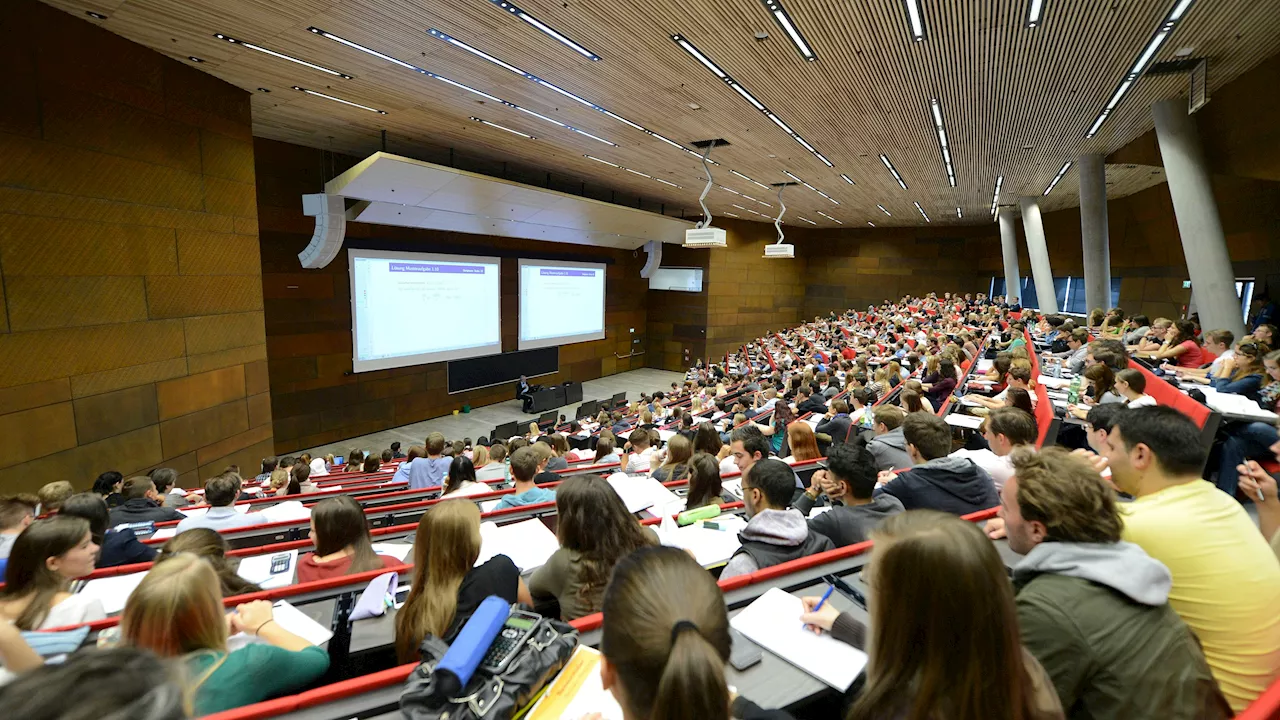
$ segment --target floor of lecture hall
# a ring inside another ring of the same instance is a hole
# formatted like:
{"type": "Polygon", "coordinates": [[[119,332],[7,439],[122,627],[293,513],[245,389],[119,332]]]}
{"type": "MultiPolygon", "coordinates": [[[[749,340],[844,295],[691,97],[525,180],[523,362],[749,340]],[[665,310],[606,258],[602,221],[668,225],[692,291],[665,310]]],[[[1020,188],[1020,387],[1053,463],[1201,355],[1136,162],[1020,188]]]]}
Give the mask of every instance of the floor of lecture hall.
{"type": "MultiPolygon", "coordinates": [[[[441,432],[450,440],[488,436],[497,425],[513,421],[532,422],[536,420],[539,415],[521,413],[521,401],[513,399],[483,407],[473,407],[470,413],[443,416],[311,448],[299,448],[287,454],[297,454],[305,451],[318,458],[327,454],[344,455],[353,448],[380,452],[398,440],[402,446],[401,451],[406,453],[410,446],[423,443],[430,432],[441,432]]],[[[626,392],[628,401],[637,399],[641,393],[650,393],[661,390],[669,391],[672,382],[683,382],[683,373],[644,368],[621,373],[583,383],[583,401],[611,398],[615,393],[626,392]]],[[[572,418],[578,403],[558,408],[556,412],[572,418]]],[[[531,383],[538,384],[539,378],[530,378],[531,383]]]]}

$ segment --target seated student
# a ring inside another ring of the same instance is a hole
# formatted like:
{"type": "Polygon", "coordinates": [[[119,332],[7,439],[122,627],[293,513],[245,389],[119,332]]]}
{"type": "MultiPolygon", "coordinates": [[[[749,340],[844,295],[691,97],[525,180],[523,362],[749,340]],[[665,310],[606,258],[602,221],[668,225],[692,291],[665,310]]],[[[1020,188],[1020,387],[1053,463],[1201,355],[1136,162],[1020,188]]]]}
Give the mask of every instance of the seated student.
{"type": "Polygon", "coordinates": [[[451,464],[451,458],[444,456],[446,442],[444,437],[441,433],[433,432],[426,438],[425,456],[417,458],[408,463],[409,468],[407,473],[410,489],[423,489],[442,486],[451,464]]]}
{"type": "Polygon", "coordinates": [[[239,495],[242,481],[239,476],[233,473],[224,473],[208,480],[205,485],[205,500],[211,507],[203,515],[185,518],[177,525],[177,534],[198,527],[203,527],[219,530],[248,527],[266,522],[265,518],[256,513],[241,513],[233,507],[239,495]]]}
{"type": "Polygon", "coordinates": [[[507,475],[507,446],[499,442],[493,444],[488,450],[488,460],[484,465],[475,467],[477,481],[482,482],[505,479],[507,475]]]}
{"type": "Polygon", "coordinates": [[[625,456],[623,464],[624,471],[630,473],[645,473],[649,471],[652,457],[655,452],[648,429],[640,428],[630,433],[628,437],[628,442],[630,446],[630,450],[625,456]]]}
{"type": "Polygon", "coordinates": [[[597,441],[593,459],[591,464],[619,464],[621,461],[621,455],[619,450],[615,446],[615,440],[612,434],[605,430],[601,435],[597,441]]]}
{"type": "Polygon", "coordinates": [[[973,461],[990,475],[998,492],[1013,473],[1010,454],[1018,447],[1035,445],[1038,435],[1038,428],[1034,417],[1023,408],[1007,407],[993,410],[984,422],[981,430],[989,448],[980,450],[961,449],[951,453],[952,457],[967,458],[973,461]]]}
{"type": "Polygon", "coordinates": [[[546,469],[548,471],[555,471],[568,469],[569,461],[566,456],[570,450],[568,442],[564,435],[559,433],[555,433],[549,436],[550,440],[550,446],[555,453],[548,463],[546,469]]]}
{"type": "Polygon", "coordinates": [[[70,593],[71,582],[94,572],[98,546],[94,543],[89,522],[79,517],[59,516],[35,521],[20,534],[14,544],[6,567],[5,584],[0,591],[0,621],[14,623],[19,629],[29,631],[83,623],[105,618],[106,614],[99,599],[70,593]]]}
{"type": "Polygon", "coordinates": [[[107,502],[108,508],[113,508],[123,502],[120,493],[124,478],[122,474],[116,471],[106,471],[99,475],[93,484],[92,492],[100,495],[107,502]]]}
{"type": "Polygon", "coordinates": [[[39,515],[54,513],[58,511],[65,500],[75,493],[74,487],[67,480],[50,482],[44,485],[38,490],[37,495],[40,501],[38,512],[39,515]]]}
{"type": "Polygon", "coordinates": [[[188,492],[177,486],[178,472],[171,468],[156,468],[148,472],[148,476],[155,486],[157,495],[161,498],[163,507],[175,508],[186,507],[194,501],[199,502],[198,496],[192,496],[194,499],[188,499],[188,492]]]}
{"type": "Polygon", "coordinates": [[[39,498],[26,494],[18,494],[0,498],[0,559],[8,558],[13,545],[20,533],[34,521],[36,509],[39,504],[39,498]]]}
{"type": "Polygon", "coordinates": [[[661,457],[661,464],[652,470],[650,476],[660,482],[667,482],[685,479],[689,471],[689,463],[692,456],[692,443],[686,438],[680,435],[674,435],[668,442],[664,449],[653,456],[656,463],[661,457]]]}
{"type": "Polygon", "coordinates": [[[34,659],[34,666],[0,689],[0,704],[11,717],[27,720],[184,720],[190,716],[182,678],[167,662],[150,651],[133,648],[88,648],[69,654],[63,663],[42,664],[38,655],[34,659]]]}
{"type": "Polygon", "coordinates": [[[523,447],[516,450],[511,456],[510,469],[515,486],[514,492],[503,496],[494,509],[502,509],[546,502],[555,501],[555,490],[541,488],[536,485],[534,479],[541,469],[543,463],[534,447],[523,447]]]}
{"type": "Polygon", "coordinates": [[[960,515],[994,507],[1000,503],[991,476],[971,459],[951,456],[952,444],[951,427],[942,419],[931,414],[917,413],[907,416],[903,423],[904,436],[914,465],[894,476],[891,472],[881,472],[879,480],[882,484],[875,492],[895,495],[908,510],[920,508],[933,509],[960,515]]]}
{"type": "Polygon", "coordinates": [[[640,525],[607,481],[596,475],[581,475],[566,479],[556,493],[557,531],[560,547],[529,579],[529,591],[534,599],[553,598],[558,601],[561,617],[566,622],[599,611],[610,572],[620,559],[639,548],[659,544],[658,535],[650,528],[640,525]]]}
{"type": "Polygon", "coordinates": [[[714,456],[704,452],[697,452],[691,459],[689,465],[689,483],[686,498],[685,510],[690,510],[712,504],[718,505],[722,503],[735,502],[739,499],[723,487],[719,463],[714,456]]]}
{"type": "Polygon", "coordinates": [[[482,601],[490,595],[497,595],[509,603],[520,603],[532,606],[533,601],[519,570],[507,556],[499,554],[477,567],[481,546],[479,508],[473,501],[463,499],[443,501],[431,507],[419,521],[413,547],[413,563],[416,570],[409,594],[396,616],[396,653],[401,662],[420,661],[419,646],[428,633],[434,635],[450,643],[482,601]]]}
{"type": "Polygon", "coordinates": [[[1012,551],[1024,556],[1012,570],[1023,645],[1040,661],[1053,681],[1068,718],[1127,720],[1199,720],[1233,716],[1191,631],[1167,602],[1172,580],[1168,569],[1134,544],[1121,541],[1122,517],[1112,488],[1100,479],[1089,461],[1056,447],[1041,453],[1026,447],[1013,453],[1014,476],[1003,486],[1001,512],[1012,551]]]}
{"type": "Polygon", "coordinates": [[[362,466],[361,471],[366,474],[372,474],[380,471],[382,462],[379,456],[370,453],[365,459],[362,466]]]}
{"type": "Polygon", "coordinates": [[[865,684],[847,716],[847,720],[881,720],[887,718],[1022,718],[1026,720],[1053,720],[1065,717],[1051,681],[1035,657],[1021,643],[1012,588],[998,552],[975,524],[937,511],[910,511],[887,518],[870,534],[875,546],[861,574],[868,591],[869,626],[827,602],[815,611],[820,597],[801,598],[806,611],[800,618],[805,624],[869,653],[865,684]]]}
{"type": "Polygon", "coordinates": [[[145,476],[130,477],[123,482],[121,493],[123,500],[121,504],[110,510],[110,524],[114,527],[122,524],[146,522],[157,522],[181,520],[187,517],[178,510],[163,506],[164,496],[158,492],[152,480],[145,476]]]}
{"type": "Polygon", "coordinates": [[[1158,404],[1154,397],[1145,394],[1146,377],[1141,371],[1130,368],[1115,373],[1115,390],[1124,400],[1124,404],[1130,409],[1155,406],[1158,404]]]}
{"type": "Polygon", "coordinates": [[[401,561],[391,556],[377,555],[373,549],[367,520],[361,505],[352,496],[343,495],[319,501],[311,511],[309,538],[316,549],[299,557],[297,565],[297,581],[302,583],[403,565],[401,561]]]}
{"type": "Polygon", "coordinates": [[[364,454],[361,450],[351,449],[346,459],[346,465],[343,472],[353,473],[357,473],[362,470],[364,458],[364,454]]]}
{"type": "Polygon", "coordinates": [[[538,459],[538,471],[534,478],[534,484],[540,484],[553,483],[558,482],[561,478],[557,473],[547,470],[547,466],[555,457],[555,452],[549,442],[538,441],[531,444],[530,447],[536,454],[538,459]]]}
{"type": "Polygon", "coordinates": [[[873,409],[872,413],[874,421],[874,437],[865,447],[875,458],[878,471],[883,471],[910,468],[913,463],[902,428],[906,414],[901,408],[890,405],[881,405],[873,409]]]}
{"type": "MultiPolygon", "coordinates": [[[[827,411],[814,429],[816,435],[826,436],[826,443],[842,443],[851,438],[850,427],[855,420],[851,418],[848,405],[843,399],[832,399],[827,411]]],[[[857,388],[850,395],[858,409],[862,410],[867,405],[870,394],[865,388],[857,388]],[[857,405],[859,401],[863,402],[861,406],[857,405]]]]}
{"type": "Polygon", "coordinates": [[[291,480],[288,486],[286,494],[308,494],[318,492],[322,489],[311,481],[311,465],[301,463],[293,467],[291,480]]]}
{"type": "Polygon", "coordinates": [[[1154,352],[1151,357],[1158,360],[1170,360],[1179,367],[1188,368],[1197,368],[1203,364],[1203,353],[1201,349],[1199,338],[1195,335],[1195,325],[1188,320],[1179,320],[1173,324],[1173,328],[1163,346],[1154,352]]]}
{"type": "Polygon", "coordinates": [[[926,394],[926,398],[933,407],[937,407],[949,397],[955,389],[960,375],[951,357],[943,356],[939,361],[938,373],[936,378],[931,380],[927,379],[923,384],[923,388],[926,394]]]}
{"type": "Polygon", "coordinates": [[[264,458],[261,462],[261,473],[254,477],[254,482],[260,484],[266,483],[271,479],[272,475],[279,465],[279,459],[275,456],[264,458]]]}
{"type": "MultiPolygon", "coordinates": [[[[1280,495],[1278,495],[1277,480],[1264,469],[1254,460],[1246,460],[1237,468],[1240,490],[1253,500],[1257,508],[1259,529],[1264,539],[1268,541],[1276,555],[1280,558],[1280,495]]],[[[1280,442],[1276,442],[1269,449],[1272,454],[1280,459],[1280,442]]]]}
{"type": "Polygon", "coordinates": [[[127,600],[120,622],[121,638],[126,645],[148,649],[163,657],[179,660],[187,678],[196,717],[232,709],[300,690],[318,679],[329,669],[329,653],[274,622],[272,603],[263,599],[236,606],[235,612],[226,616],[218,577],[210,563],[193,555],[183,554],[153,567],[127,600]],[[228,651],[228,635],[242,632],[264,641],[228,651]]]}
{"type": "MultiPolygon", "coordinates": [[[[462,497],[491,492],[495,490],[486,483],[477,481],[473,462],[464,455],[458,455],[453,458],[447,480],[443,489],[443,497],[462,497]]],[[[485,452],[482,447],[476,453],[485,452]]]]}
{"type": "Polygon", "coordinates": [[[795,399],[796,413],[801,415],[807,413],[824,414],[827,410],[827,406],[823,396],[815,391],[811,385],[802,383],[797,390],[795,399]]]}
{"type": "Polygon", "coordinates": [[[904,511],[903,504],[896,498],[887,494],[874,495],[877,473],[874,458],[866,449],[853,444],[840,444],[832,447],[821,469],[813,474],[810,487],[795,501],[794,508],[807,517],[822,495],[832,504],[832,509],[808,520],[809,531],[828,537],[837,548],[865,541],[870,533],[884,518],[904,511]]]}
{"type": "Polygon", "coordinates": [[[228,557],[229,546],[226,540],[217,532],[208,528],[197,528],[168,539],[155,559],[156,563],[166,562],[185,553],[197,556],[208,562],[217,574],[223,598],[262,591],[259,586],[241,577],[237,572],[240,562],[239,557],[228,557]]]}
{"type": "Polygon", "coordinates": [[[976,403],[982,407],[974,409],[976,414],[984,414],[979,411],[987,411],[1006,406],[1006,400],[1009,389],[1016,388],[1027,391],[1034,405],[1036,401],[1036,396],[1030,384],[1032,372],[1027,368],[1020,366],[1011,366],[1006,375],[1007,383],[1005,388],[995,395],[988,397],[982,395],[971,393],[964,396],[965,400],[976,403]]]}
{"type": "Polygon", "coordinates": [[[1202,384],[1208,384],[1212,378],[1218,375],[1224,363],[1235,356],[1235,350],[1233,345],[1235,338],[1234,333],[1229,330],[1221,329],[1215,329],[1203,333],[1203,350],[1214,355],[1214,359],[1209,365],[1196,368],[1188,368],[1176,367],[1172,368],[1180,380],[1194,382],[1202,384]]]}
{"type": "Polygon", "coordinates": [[[390,444],[389,449],[392,454],[392,459],[402,459],[407,456],[401,452],[401,444],[399,441],[395,441],[390,444]]]}
{"type": "Polygon", "coordinates": [[[139,542],[133,530],[127,528],[112,529],[105,501],[93,492],[74,494],[64,502],[59,514],[83,518],[89,522],[94,543],[100,547],[94,566],[101,568],[138,563],[150,562],[156,558],[157,549],[139,542]]]}
{"type": "Polygon", "coordinates": [[[1234,356],[1225,361],[1217,372],[1211,377],[1210,384],[1218,392],[1242,395],[1257,402],[1265,381],[1269,379],[1263,362],[1267,346],[1253,342],[1242,342],[1237,348],[1234,356]]]}
{"type": "Polygon", "coordinates": [[[796,421],[789,424],[786,433],[787,441],[786,445],[791,452],[783,461],[792,464],[818,459],[823,456],[819,450],[813,426],[804,421],[796,421]]]}
{"type": "Polygon", "coordinates": [[[1174,408],[1157,406],[1123,411],[1108,436],[1105,456],[1115,487],[1137,498],[1126,506],[1123,536],[1169,568],[1174,582],[1168,601],[1197,635],[1213,673],[1233,709],[1239,712],[1269,686],[1280,673],[1280,616],[1273,611],[1280,603],[1280,565],[1240,504],[1199,477],[1206,458],[1197,425],[1174,408]]]}
{"type": "Polygon", "coordinates": [[[778,459],[764,458],[752,463],[742,476],[742,490],[748,524],[739,534],[742,545],[730,559],[720,575],[722,580],[834,548],[834,544],[825,536],[810,532],[804,516],[790,506],[796,482],[794,471],[778,459]]]}
{"type": "Polygon", "coordinates": [[[644,548],[624,557],[615,568],[605,593],[600,668],[602,686],[612,694],[628,720],[650,718],[668,720],[787,720],[790,716],[781,711],[764,711],[741,695],[731,692],[725,676],[731,641],[726,606],[714,579],[684,551],[667,547],[644,548]]]}

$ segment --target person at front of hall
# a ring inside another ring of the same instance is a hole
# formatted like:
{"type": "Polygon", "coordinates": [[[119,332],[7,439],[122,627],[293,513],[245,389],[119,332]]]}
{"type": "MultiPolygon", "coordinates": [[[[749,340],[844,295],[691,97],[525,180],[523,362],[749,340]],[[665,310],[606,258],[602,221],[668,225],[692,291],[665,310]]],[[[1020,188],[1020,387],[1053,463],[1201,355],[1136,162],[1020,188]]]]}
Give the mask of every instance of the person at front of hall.
{"type": "Polygon", "coordinates": [[[531,393],[531,387],[528,383],[525,375],[521,375],[516,385],[516,399],[522,400],[522,411],[527,413],[531,411],[533,400],[531,393]]]}

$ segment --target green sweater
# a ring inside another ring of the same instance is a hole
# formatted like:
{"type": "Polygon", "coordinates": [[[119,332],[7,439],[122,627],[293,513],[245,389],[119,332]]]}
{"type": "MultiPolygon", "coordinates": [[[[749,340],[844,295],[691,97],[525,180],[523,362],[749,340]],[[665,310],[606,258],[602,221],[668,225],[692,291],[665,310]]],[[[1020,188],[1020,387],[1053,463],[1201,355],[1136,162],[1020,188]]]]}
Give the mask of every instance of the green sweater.
{"type": "MultiPolygon", "coordinates": [[[[225,655],[225,660],[195,690],[194,708],[196,717],[244,706],[299,690],[321,677],[328,670],[329,660],[327,651],[319,647],[309,647],[299,651],[291,651],[265,644],[251,644],[225,655]]],[[[224,657],[221,653],[200,652],[187,656],[184,663],[190,682],[194,683],[218,660],[224,657]]]]}

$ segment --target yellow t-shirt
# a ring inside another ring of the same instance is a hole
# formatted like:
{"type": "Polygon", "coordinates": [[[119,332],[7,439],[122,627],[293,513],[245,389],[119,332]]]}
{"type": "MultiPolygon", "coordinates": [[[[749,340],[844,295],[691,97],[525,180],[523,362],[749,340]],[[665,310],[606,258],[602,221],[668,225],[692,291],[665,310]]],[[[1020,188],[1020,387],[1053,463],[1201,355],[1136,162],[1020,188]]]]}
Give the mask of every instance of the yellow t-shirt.
{"type": "Polygon", "coordinates": [[[1173,581],[1169,603],[1198,636],[1216,680],[1233,709],[1239,713],[1280,675],[1280,577],[1280,562],[1238,501],[1202,479],[1168,488],[1134,501],[1126,507],[1124,539],[1135,543],[1170,569],[1173,581]]]}

